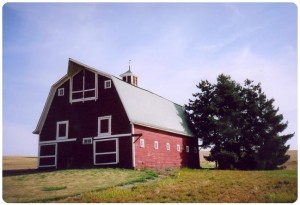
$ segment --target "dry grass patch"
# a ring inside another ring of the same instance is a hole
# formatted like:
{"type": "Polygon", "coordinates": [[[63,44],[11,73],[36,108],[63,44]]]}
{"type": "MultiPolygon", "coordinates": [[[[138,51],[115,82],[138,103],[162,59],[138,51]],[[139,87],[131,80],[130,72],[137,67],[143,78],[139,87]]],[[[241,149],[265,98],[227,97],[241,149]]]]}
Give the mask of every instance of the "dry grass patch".
{"type": "Polygon", "coordinates": [[[117,187],[94,193],[85,193],[75,198],[69,198],[60,202],[147,202],[155,203],[160,202],[196,202],[200,203],[219,202],[228,202],[226,203],[240,202],[244,203],[249,202],[294,202],[297,198],[297,172],[290,170],[262,171],[232,171],[210,170],[196,170],[184,169],[178,171],[172,176],[160,180],[152,184],[144,185],[138,185],[126,190],[117,187]]]}
{"type": "Polygon", "coordinates": [[[48,172],[41,172],[11,176],[3,176],[3,199],[7,202],[32,202],[53,200],[76,195],[86,192],[101,190],[118,185],[130,183],[143,179],[150,178],[149,173],[145,171],[140,171],[116,169],[75,169],[71,170],[64,170],[48,172]]]}

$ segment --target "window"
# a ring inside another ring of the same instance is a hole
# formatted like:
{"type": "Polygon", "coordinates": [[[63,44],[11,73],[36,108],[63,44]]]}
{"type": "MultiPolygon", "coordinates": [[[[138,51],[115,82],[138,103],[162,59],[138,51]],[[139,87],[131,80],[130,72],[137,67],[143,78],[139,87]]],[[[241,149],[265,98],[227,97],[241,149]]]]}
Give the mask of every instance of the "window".
{"type": "Polygon", "coordinates": [[[189,152],[189,146],[186,146],[186,152],[189,152]]]}
{"type": "Polygon", "coordinates": [[[126,82],[130,84],[131,84],[131,76],[127,76],[127,81],[126,82]]]}
{"type": "Polygon", "coordinates": [[[169,150],[170,150],[170,143],[166,143],[166,149],[169,150]]]}
{"type": "Polygon", "coordinates": [[[85,144],[92,144],[92,138],[83,138],[83,139],[82,143],[85,144]]]}
{"type": "Polygon", "coordinates": [[[69,121],[59,121],[61,122],[57,122],[56,131],[56,138],[59,139],[67,139],[68,137],[68,133],[69,121]]]}
{"type": "Polygon", "coordinates": [[[145,147],[145,144],[144,139],[140,139],[140,147],[143,148],[145,147]]]}
{"type": "Polygon", "coordinates": [[[197,147],[194,147],[194,152],[196,155],[197,151],[197,147]]]}
{"type": "Polygon", "coordinates": [[[64,96],[64,88],[59,88],[58,91],[58,96],[64,96]]]}
{"type": "Polygon", "coordinates": [[[111,135],[111,116],[106,116],[102,117],[98,117],[98,136],[104,136],[111,135]]]}
{"type": "Polygon", "coordinates": [[[137,86],[138,82],[137,81],[137,77],[135,76],[133,76],[133,85],[137,86]]]}
{"type": "Polygon", "coordinates": [[[104,88],[106,89],[111,88],[111,80],[108,80],[104,81],[104,88]]]}
{"type": "Polygon", "coordinates": [[[98,81],[97,74],[84,69],[80,71],[70,79],[70,102],[82,102],[90,100],[96,100],[98,97],[97,91],[97,87],[98,81]]]}
{"type": "Polygon", "coordinates": [[[154,149],[158,149],[158,141],[154,141],[154,149]]]}
{"type": "Polygon", "coordinates": [[[180,145],[178,143],[176,147],[178,152],[180,152],[180,145]]]}

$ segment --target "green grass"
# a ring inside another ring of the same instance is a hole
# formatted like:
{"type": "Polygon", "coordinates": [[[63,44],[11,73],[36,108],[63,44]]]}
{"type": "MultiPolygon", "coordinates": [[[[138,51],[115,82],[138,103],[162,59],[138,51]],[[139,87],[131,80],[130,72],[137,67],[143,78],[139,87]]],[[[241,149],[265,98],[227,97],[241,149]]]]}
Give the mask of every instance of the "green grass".
{"type": "Polygon", "coordinates": [[[21,174],[19,173],[15,176],[3,176],[3,199],[7,202],[46,202],[61,199],[72,196],[76,196],[83,193],[101,191],[115,186],[119,186],[139,182],[144,182],[149,179],[156,177],[156,173],[152,171],[141,171],[118,169],[74,169],[70,170],[62,170],[47,172],[37,172],[21,174]]]}
{"type": "Polygon", "coordinates": [[[129,189],[117,187],[110,188],[103,191],[84,193],[76,197],[71,197],[58,202],[113,202],[117,203],[124,202],[150,202],[154,203],[161,202],[188,202],[208,203],[212,202],[217,203],[223,202],[232,203],[244,203],[251,202],[253,203],[284,202],[288,203],[295,202],[297,198],[297,170],[254,171],[217,170],[209,170],[205,169],[199,170],[181,169],[164,178],[149,184],[144,184],[136,185],[129,189]]]}
{"type": "Polygon", "coordinates": [[[63,187],[44,187],[43,186],[42,191],[53,191],[62,190],[68,188],[65,186],[61,186],[63,187]]]}
{"type": "MultiPolygon", "coordinates": [[[[143,170],[143,171],[119,169],[72,169],[47,172],[43,172],[19,173],[14,176],[3,175],[3,199],[7,202],[77,202],[84,203],[91,202],[95,203],[102,202],[150,202],[154,203],[163,202],[182,202],[189,203],[193,202],[202,203],[221,203],[219,202],[233,203],[237,202],[242,203],[252,202],[253,203],[274,203],[281,202],[290,203],[296,201],[297,197],[297,170],[252,171],[225,170],[205,169],[187,169],[169,170],[159,173],[164,177],[158,176],[158,172],[151,170],[143,170]]],[[[209,163],[207,168],[211,168],[209,163]]]]}

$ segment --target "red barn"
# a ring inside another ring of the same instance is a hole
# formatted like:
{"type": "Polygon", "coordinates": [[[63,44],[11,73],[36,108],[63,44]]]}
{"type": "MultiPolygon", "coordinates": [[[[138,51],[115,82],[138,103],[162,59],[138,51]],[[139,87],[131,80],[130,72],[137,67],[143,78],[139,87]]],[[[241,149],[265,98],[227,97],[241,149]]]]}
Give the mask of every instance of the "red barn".
{"type": "Polygon", "coordinates": [[[39,154],[38,158],[39,168],[47,168],[98,167],[115,167],[139,169],[144,168],[160,168],[199,167],[198,142],[188,127],[183,107],[149,91],[138,87],[138,78],[129,70],[121,75],[122,79],[98,70],[69,58],[68,73],[52,86],[42,113],[36,128],[33,133],[39,135],[39,154]]]}

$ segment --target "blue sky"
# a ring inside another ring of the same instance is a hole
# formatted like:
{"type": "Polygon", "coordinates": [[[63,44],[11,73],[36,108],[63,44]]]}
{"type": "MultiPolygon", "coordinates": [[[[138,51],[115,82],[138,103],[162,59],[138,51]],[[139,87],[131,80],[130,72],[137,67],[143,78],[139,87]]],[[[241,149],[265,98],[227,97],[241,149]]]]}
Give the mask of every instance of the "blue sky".
{"type": "Polygon", "coordinates": [[[295,136],[288,142],[293,150],[297,148],[297,6],[291,3],[212,3],[101,3],[90,3],[86,4],[72,3],[6,3],[2,9],[3,21],[3,131],[3,155],[38,155],[38,136],[32,134],[38,121],[51,86],[67,72],[68,57],[74,59],[103,71],[117,76],[128,69],[128,62],[131,58],[131,68],[139,77],[139,86],[149,90],[180,104],[185,104],[197,90],[195,85],[202,80],[216,81],[217,76],[222,73],[230,75],[236,81],[242,83],[247,78],[260,82],[267,97],[275,99],[275,104],[283,115],[285,121],[289,121],[288,133],[296,132],[295,136]]]}

